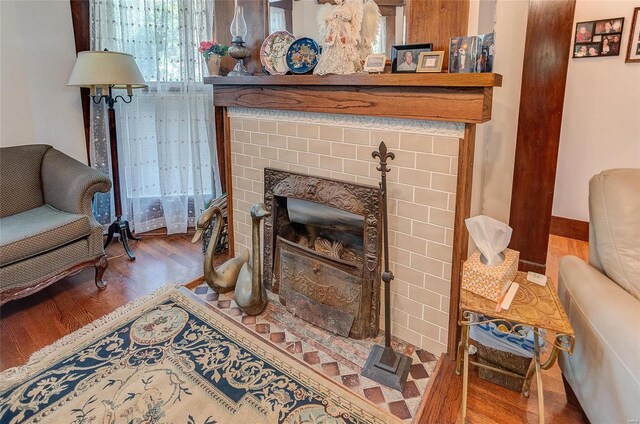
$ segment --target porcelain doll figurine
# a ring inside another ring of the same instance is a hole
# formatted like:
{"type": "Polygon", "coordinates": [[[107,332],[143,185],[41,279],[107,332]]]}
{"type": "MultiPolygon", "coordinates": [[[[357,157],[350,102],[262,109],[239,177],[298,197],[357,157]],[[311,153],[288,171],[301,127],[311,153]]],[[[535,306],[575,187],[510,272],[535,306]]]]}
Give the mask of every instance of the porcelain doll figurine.
{"type": "Polygon", "coordinates": [[[315,68],[314,73],[319,75],[332,74],[350,74],[362,71],[362,62],[371,51],[378,30],[380,19],[380,13],[377,4],[372,0],[348,0],[335,0],[335,5],[329,4],[324,4],[318,14],[318,22],[320,29],[320,43],[323,48],[318,64],[315,68]]]}

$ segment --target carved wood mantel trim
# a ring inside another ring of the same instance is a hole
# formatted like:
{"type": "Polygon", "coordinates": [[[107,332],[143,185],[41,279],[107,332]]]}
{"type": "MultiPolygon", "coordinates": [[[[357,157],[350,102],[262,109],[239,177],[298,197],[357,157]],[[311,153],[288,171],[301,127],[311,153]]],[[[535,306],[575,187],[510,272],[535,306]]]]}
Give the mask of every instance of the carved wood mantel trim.
{"type": "MultiPolygon", "coordinates": [[[[458,337],[458,304],[462,263],[467,257],[468,234],[463,222],[470,212],[475,140],[475,125],[491,119],[493,87],[500,87],[503,81],[500,74],[450,74],[412,75],[402,74],[317,76],[313,75],[287,76],[212,77],[205,79],[205,84],[213,85],[216,114],[217,147],[221,180],[227,194],[229,204],[233,205],[231,177],[231,157],[228,107],[240,107],[373,116],[435,120],[465,123],[465,135],[460,140],[460,147],[455,218],[450,299],[448,353],[454,359],[458,337]]],[[[230,255],[234,255],[233,234],[233,207],[229,206],[228,220],[230,229],[230,255]]]]}
{"type": "Polygon", "coordinates": [[[471,123],[480,123],[491,120],[492,88],[501,86],[501,74],[439,74],[419,76],[402,74],[362,75],[341,75],[319,76],[313,75],[281,76],[221,77],[205,77],[205,83],[213,85],[215,90],[214,105],[220,107],[241,107],[274,109],[321,113],[362,115],[471,123]]]}

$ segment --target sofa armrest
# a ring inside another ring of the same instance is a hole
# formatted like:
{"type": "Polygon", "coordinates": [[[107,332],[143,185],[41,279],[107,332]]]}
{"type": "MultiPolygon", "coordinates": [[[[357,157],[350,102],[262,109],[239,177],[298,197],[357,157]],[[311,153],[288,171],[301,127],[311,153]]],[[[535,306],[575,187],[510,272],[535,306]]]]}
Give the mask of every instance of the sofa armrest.
{"type": "Polygon", "coordinates": [[[41,172],[44,202],[62,211],[93,216],[91,201],[96,192],[108,192],[111,188],[111,181],[106,175],[81,163],[53,148],[48,150],[43,159],[41,172]]]}
{"type": "Polygon", "coordinates": [[[576,343],[573,355],[561,355],[560,362],[561,369],[572,387],[591,422],[626,422],[633,419],[640,419],[640,340],[635,333],[640,322],[640,301],[596,269],[579,258],[572,256],[565,256],[560,260],[558,286],[559,296],[575,331],[576,343]]]}

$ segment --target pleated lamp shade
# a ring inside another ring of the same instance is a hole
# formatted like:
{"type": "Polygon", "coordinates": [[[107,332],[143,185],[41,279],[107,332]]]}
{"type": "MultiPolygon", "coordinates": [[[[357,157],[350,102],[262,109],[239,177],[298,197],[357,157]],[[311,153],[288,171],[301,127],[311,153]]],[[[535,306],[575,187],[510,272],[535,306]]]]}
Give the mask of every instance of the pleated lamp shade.
{"type": "Polygon", "coordinates": [[[79,53],[69,80],[67,85],[92,88],[99,87],[110,86],[117,89],[128,89],[128,90],[148,87],[132,55],[120,52],[106,51],[85,51],[79,53]]]}

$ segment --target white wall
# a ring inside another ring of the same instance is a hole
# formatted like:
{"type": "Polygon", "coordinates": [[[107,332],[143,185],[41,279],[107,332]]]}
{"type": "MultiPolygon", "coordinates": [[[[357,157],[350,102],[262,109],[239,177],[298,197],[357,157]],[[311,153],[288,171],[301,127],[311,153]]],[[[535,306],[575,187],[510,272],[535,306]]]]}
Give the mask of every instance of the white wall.
{"type": "Polygon", "coordinates": [[[620,56],[582,59],[570,59],[568,71],[553,208],[553,215],[588,221],[588,181],[594,175],[605,169],[624,167],[640,168],[640,63],[624,63],[625,59],[633,9],[640,6],[640,1],[619,0],[597,1],[576,0],[575,22],[621,17],[625,17],[620,56]]]}
{"type": "Polygon", "coordinates": [[[509,219],[513,174],[524,51],[529,1],[524,0],[471,0],[468,33],[475,34],[496,31],[496,54],[494,62],[494,72],[504,75],[502,87],[493,89],[493,98],[492,121],[477,126],[474,174],[474,183],[472,191],[472,215],[483,213],[508,224],[509,219]]]}
{"type": "Polygon", "coordinates": [[[0,147],[38,143],[49,144],[80,161],[86,164],[86,149],[79,89],[66,86],[75,58],[75,47],[69,0],[33,1],[16,1],[0,0],[0,147]]]}

